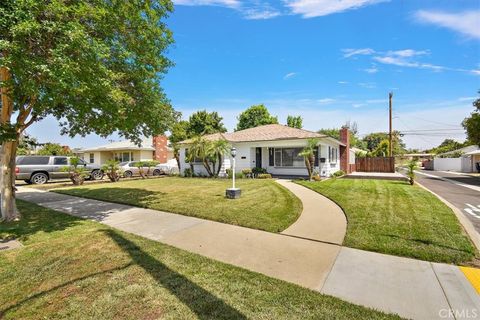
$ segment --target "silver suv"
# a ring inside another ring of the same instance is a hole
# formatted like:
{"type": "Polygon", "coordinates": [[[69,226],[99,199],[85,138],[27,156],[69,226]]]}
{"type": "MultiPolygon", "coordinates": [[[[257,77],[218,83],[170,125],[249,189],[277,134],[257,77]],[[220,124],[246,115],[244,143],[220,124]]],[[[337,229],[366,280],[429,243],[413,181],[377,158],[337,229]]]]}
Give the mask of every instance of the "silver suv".
{"type": "MultiPolygon", "coordinates": [[[[16,160],[16,167],[15,171],[17,180],[23,180],[30,184],[43,184],[52,179],[59,179],[68,178],[68,172],[63,171],[63,168],[70,165],[70,157],[64,156],[19,156],[16,160]]],[[[83,165],[89,174],[89,178],[93,180],[101,180],[104,174],[99,165],[88,164],[84,161],[80,159],[79,165],[83,165]]]]}

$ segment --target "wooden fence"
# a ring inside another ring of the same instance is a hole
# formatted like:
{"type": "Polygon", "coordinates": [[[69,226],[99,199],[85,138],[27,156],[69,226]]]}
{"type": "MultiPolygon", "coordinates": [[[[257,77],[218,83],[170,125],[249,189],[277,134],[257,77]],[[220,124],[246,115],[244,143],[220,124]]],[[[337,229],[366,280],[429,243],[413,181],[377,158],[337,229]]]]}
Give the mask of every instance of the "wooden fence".
{"type": "Polygon", "coordinates": [[[370,158],[355,158],[355,168],[357,172],[395,172],[395,159],[392,157],[374,157],[370,158]]]}

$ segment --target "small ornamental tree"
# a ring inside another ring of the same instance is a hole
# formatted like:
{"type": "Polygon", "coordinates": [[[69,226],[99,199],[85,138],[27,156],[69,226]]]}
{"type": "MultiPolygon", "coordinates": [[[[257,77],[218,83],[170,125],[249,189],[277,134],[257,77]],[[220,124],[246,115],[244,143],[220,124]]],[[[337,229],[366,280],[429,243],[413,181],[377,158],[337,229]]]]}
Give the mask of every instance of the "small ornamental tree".
{"type": "Polygon", "coordinates": [[[103,172],[104,171],[111,182],[117,182],[119,181],[122,174],[121,170],[119,166],[119,162],[115,160],[111,159],[112,160],[108,160],[102,167],[103,172]]]}
{"type": "Polygon", "coordinates": [[[307,144],[299,155],[304,157],[305,164],[308,172],[309,180],[312,180],[313,172],[314,174],[315,158],[315,149],[316,149],[319,142],[319,140],[315,138],[311,138],[307,140],[307,144]]]}
{"type": "Polygon", "coordinates": [[[166,26],[164,20],[173,9],[171,0],[82,1],[2,0],[0,7],[0,87],[1,91],[0,132],[1,151],[0,156],[0,208],[3,220],[11,220],[18,217],[15,202],[15,159],[19,138],[24,130],[34,123],[48,116],[52,116],[58,119],[63,134],[84,136],[93,133],[106,137],[114,132],[139,143],[142,136],[151,136],[165,132],[178,116],[171,107],[160,85],[163,75],[172,64],[163,54],[173,41],[171,32],[166,26]]]}
{"type": "Polygon", "coordinates": [[[73,184],[76,185],[81,185],[84,183],[85,179],[89,175],[83,165],[80,165],[80,159],[76,157],[72,157],[71,159],[70,157],[70,165],[68,166],[63,167],[62,170],[69,173],[69,177],[73,184]]]}

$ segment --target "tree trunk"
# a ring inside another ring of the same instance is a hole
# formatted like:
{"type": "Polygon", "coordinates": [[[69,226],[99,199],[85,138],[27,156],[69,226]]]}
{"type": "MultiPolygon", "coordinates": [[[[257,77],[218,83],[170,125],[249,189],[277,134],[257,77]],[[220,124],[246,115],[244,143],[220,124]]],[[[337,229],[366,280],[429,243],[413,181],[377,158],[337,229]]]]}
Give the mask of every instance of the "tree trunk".
{"type": "Polygon", "coordinates": [[[220,153],[218,156],[218,168],[216,174],[218,176],[221,170],[221,169],[223,162],[222,156],[220,153]]]}
{"type": "Polygon", "coordinates": [[[308,158],[309,157],[304,157],[305,164],[308,172],[309,180],[313,179],[312,178],[312,172],[310,162],[308,158]]]}
{"type": "MultiPolygon", "coordinates": [[[[15,172],[16,152],[19,135],[17,133],[15,141],[3,141],[1,146],[0,163],[0,210],[2,219],[8,221],[14,220],[20,217],[16,207],[15,198],[15,172]]],[[[0,87],[1,102],[0,125],[7,127],[10,126],[11,117],[13,112],[13,102],[10,95],[8,84],[5,84],[0,87]]],[[[11,75],[9,70],[5,67],[0,67],[0,81],[4,83],[11,81],[11,75]]]]}
{"type": "Polygon", "coordinates": [[[2,220],[11,221],[19,218],[20,216],[16,206],[15,199],[15,169],[16,147],[17,142],[13,141],[7,141],[2,144],[1,151],[1,156],[0,163],[1,167],[0,174],[1,172],[0,181],[0,208],[2,220]]]}

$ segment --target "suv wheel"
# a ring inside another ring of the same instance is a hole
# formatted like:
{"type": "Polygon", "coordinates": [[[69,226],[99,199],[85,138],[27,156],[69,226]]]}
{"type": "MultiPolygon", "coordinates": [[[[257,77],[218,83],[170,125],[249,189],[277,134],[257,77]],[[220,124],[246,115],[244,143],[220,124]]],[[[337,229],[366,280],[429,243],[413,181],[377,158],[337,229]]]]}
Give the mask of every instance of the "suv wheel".
{"type": "Polygon", "coordinates": [[[130,171],[125,171],[123,175],[124,175],[125,178],[131,178],[133,175],[134,174],[130,171]]]}
{"type": "Polygon", "coordinates": [[[99,180],[103,179],[104,174],[103,173],[101,170],[94,170],[93,172],[92,170],[91,176],[92,180],[99,180]]]}
{"type": "Polygon", "coordinates": [[[31,183],[36,184],[45,184],[48,180],[48,175],[44,173],[36,173],[32,175],[31,180],[30,178],[31,183]]]}

